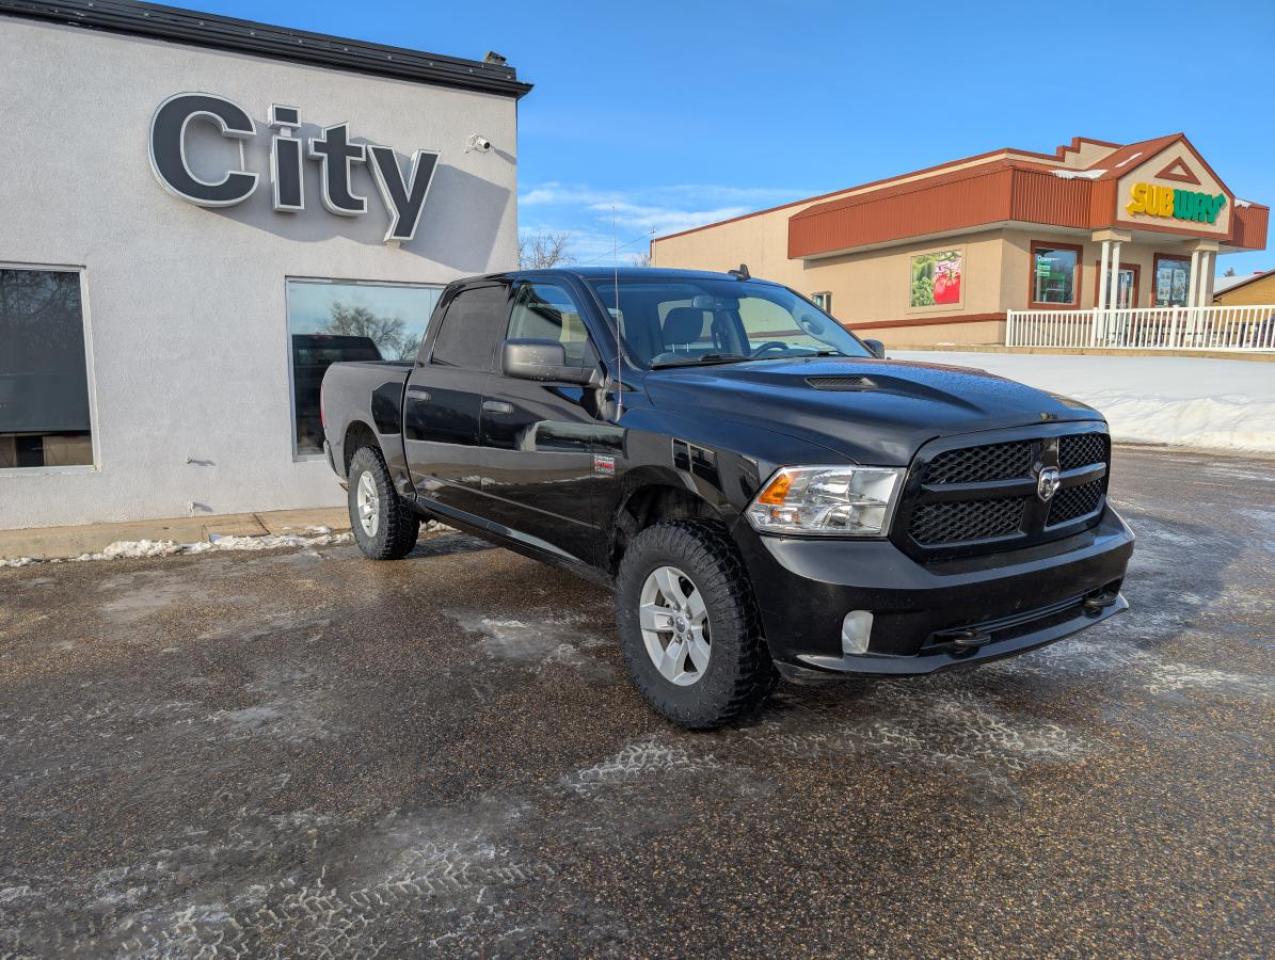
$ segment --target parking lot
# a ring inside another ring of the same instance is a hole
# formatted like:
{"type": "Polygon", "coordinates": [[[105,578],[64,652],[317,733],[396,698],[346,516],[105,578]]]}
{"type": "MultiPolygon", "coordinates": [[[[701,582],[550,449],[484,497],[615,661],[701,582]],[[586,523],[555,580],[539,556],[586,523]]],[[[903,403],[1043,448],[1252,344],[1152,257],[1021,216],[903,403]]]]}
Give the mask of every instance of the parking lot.
{"type": "Polygon", "coordinates": [[[45,565],[0,571],[0,956],[301,957],[584,955],[619,956],[1270,956],[1275,944],[1275,463],[1121,447],[1115,457],[1112,497],[1140,536],[1126,591],[1132,611],[1080,637],[972,672],[814,688],[784,685],[762,715],[716,734],[686,733],[653,716],[623,677],[606,591],[455,533],[428,536],[405,563],[368,563],[352,547],[45,565]]]}

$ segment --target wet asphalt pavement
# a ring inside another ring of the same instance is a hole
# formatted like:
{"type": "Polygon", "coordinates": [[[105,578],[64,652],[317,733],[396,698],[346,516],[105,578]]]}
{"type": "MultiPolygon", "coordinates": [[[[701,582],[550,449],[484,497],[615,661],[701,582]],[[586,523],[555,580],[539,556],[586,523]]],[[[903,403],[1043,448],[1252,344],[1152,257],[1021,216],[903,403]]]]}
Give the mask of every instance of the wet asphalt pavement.
{"type": "Polygon", "coordinates": [[[351,547],[35,566],[0,572],[0,957],[643,956],[1264,957],[1275,943],[1275,463],[1123,448],[1117,452],[1112,497],[1139,534],[1126,615],[1045,650],[969,672],[823,688],[783,687],[761,716],[716,734],[687,734],[651,715],[624,678],[605,591],[455,533],[431,536],[402,564],[371,564],[351,547]]]}

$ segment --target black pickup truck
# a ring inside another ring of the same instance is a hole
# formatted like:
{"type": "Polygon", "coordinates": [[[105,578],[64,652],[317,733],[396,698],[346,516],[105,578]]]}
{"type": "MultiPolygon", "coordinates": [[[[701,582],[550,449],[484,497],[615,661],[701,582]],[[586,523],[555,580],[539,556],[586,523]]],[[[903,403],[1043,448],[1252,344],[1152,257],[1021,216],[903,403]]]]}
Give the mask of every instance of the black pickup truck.
{"type": "Polygon", "coordinates": [[[887,360],[879,342],[859,340],[812,303],[783,286],[732,273],[603,268],[513,272],[455,281],[442,294],[414,363],[336,363],[324,375],[321,403],[329,462],[347,488],[354,536],[371,559],[400,559],[414,547],[422,518],[433,518],[612,586],[623,654],[635,685],[660,713],[688,727],[716,727],[761,702],[781,674],[791,679],[919,674],[1024,652],[1093,625],[1127,608],[1120,590],[1135,538],[1106,500],[1111,446],[1104,418],[1088,406],[976,370],[887,360]]]}

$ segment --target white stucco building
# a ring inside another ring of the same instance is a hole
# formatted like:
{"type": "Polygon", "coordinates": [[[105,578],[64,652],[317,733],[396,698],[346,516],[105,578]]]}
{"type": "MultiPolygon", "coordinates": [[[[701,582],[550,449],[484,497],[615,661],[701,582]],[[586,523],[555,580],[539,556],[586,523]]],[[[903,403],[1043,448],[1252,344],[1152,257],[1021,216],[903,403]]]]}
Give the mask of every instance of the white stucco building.
{"type": "Polygon", "coordinates": [[[342,357],[395,359],[411,351],[443,284],[460,276],[511,268],[516,264],[517,101],[530,89],[502,59],[463,60],[120,0],[0,0],[0,114],[5,120],[0,160],[0,529],[338,504],[342,496],[317,446],[317,384],[326,363],[342,357]]]}

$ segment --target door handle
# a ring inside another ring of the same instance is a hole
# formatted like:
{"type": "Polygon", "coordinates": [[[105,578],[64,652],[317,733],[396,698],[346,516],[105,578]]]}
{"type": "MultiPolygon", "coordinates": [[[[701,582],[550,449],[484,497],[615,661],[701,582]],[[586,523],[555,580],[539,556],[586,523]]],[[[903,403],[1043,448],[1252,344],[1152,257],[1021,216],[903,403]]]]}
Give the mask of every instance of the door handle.
{"type": "Polygon", "coordinates": [[[408,397],[423,402],[428,402],[431,398],[431,394],[423,388],[418,386],[408,386],[407,391],[408,397]]]}
{"type": "Polygon", "coordinates": [[[490,400],[485,400],[482,404],[482,408],[484,412],[499,414],[509,414],[513,413],[513,406],[506,402],[490,400]]]}

